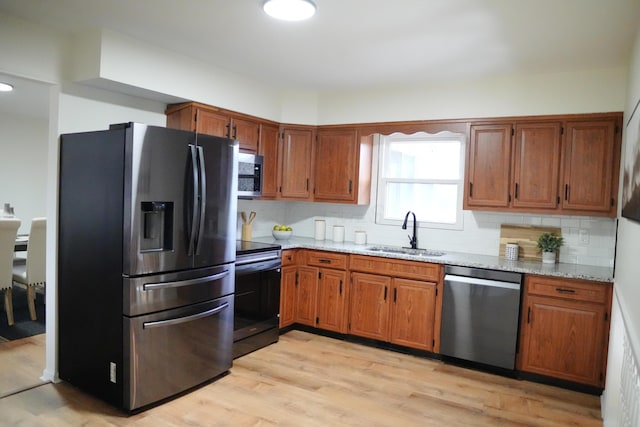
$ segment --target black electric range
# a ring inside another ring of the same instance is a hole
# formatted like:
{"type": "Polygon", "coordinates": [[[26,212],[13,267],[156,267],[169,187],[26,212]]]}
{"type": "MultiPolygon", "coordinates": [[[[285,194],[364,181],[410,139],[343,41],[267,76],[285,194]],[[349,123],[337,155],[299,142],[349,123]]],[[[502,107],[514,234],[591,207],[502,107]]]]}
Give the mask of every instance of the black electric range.
{"type": "Polygon", "coordinates": [[[281,269],[281,245],[237,240],[235,276],[234,323],[234,338],[233,353],[236,358],[278,341],[279,331],[280,287],[281,269]]]}

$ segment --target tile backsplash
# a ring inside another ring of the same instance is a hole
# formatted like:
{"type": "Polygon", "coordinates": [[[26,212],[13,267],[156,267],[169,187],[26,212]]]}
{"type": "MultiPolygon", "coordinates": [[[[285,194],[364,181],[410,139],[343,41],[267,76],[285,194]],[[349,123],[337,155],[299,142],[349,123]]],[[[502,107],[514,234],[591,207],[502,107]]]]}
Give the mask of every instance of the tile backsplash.
{"type": "MultiPolygon", "coordinates": [[[[537,225],[560,227],[565,241],[560,253],[560,262],[613,267],[615,253],[616,219],[590,217],[516,214],[470,211],[464,211],[464,224],[462,230],[450,230],[423,228],[418,228],[418,239],[419,247],[423,248],[497,256],[499,250],[500,224],[537,225]]],[[[398,226],[375,224],[375,203],[365,206],[358,206],[324,203],[240,200],[238,204],[238,211],[257,211],[252,233],[254,237],[270,236],[274,224],[285,224],[293,227],[294,236],[314,238],[315,220],[322,219],[326,221],[326,239],[333,240],[333,225],[345,226],[345,241],[354,241],[355,231],[365,231],[367,235],[367,244],[378,244],[404,246],[408,244],[407,230],[403,230],[398,226]]],[[[238,225],[238,239],[240,236],[240,219],[238,225]]]]}

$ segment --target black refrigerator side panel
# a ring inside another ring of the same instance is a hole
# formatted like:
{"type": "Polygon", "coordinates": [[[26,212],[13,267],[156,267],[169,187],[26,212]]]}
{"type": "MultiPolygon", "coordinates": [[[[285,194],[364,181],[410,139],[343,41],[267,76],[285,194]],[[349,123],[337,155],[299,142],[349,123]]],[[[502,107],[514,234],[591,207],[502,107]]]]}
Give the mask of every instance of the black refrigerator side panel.
{"type": "Polygon", "coordinates": [[[59,377],[117,406],[122,407],[123,379],[122,372],[123,336],[122,303],[123,229],[123,200],[124,130],[107,131],[62,135],[60,153],[58,248],[59,377]]]}

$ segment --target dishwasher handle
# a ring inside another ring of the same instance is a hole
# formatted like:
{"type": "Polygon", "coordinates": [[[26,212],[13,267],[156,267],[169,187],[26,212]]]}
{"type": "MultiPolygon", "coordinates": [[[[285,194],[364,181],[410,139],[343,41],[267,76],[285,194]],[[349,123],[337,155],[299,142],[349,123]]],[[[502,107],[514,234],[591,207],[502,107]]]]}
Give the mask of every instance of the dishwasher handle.
{"type": "Polygon", "coordinates": [[[462,276],[458,276],[446,274],[444,278],[444,282],[455,282],[483,286],[503,288],[507,289],[520,290],[521,286],[520,283],[515,283],[492,280],[477,278],[462,276]]]}

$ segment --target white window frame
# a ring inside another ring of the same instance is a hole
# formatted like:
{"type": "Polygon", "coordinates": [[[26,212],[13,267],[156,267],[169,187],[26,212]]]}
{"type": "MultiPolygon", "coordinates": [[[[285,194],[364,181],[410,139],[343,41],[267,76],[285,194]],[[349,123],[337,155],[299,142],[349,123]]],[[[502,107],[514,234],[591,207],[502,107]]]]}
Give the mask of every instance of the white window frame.
{"type": "Polygon", "coordinates": [[[449,132],[441,132],[437,134],[430,134],[422,132],[409,135],[400,133],[394,133],[387,136],[381,135],[379,139],[377,183],[376,224],[402,226],[403,220],[384,218],[385,207],[386,183],[449,184],[454,184],[458,186],[456,206],[456,223],[435,222],[422,220],[418,217],[418,227],[425,228],[456,230],[463,230],[464,223],[463,216],[464,173],[466,145],[466,136],[461,134],[449,132]],[[415,179],[385,178],[383,174],[388,156],[388,142],[407,141],[424,141],[425,139],[441,141],[448,140],[460,142],[460,155],[458,179],[415,179]]]}

